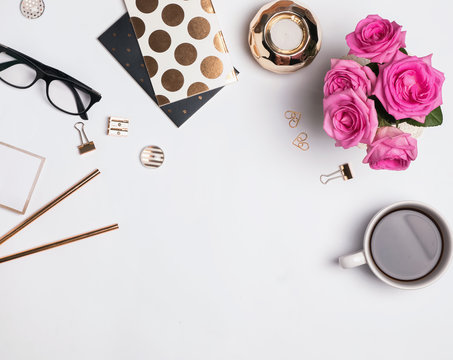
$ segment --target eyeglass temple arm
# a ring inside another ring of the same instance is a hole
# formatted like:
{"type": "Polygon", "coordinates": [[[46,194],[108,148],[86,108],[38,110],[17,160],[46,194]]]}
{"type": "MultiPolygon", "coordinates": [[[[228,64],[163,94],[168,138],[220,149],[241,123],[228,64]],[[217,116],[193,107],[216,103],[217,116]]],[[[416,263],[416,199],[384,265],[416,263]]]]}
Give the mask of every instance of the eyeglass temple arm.
{"type": "Polygon", "coordinates": [[[0,71],[6,70],[6,69],[10,68],[10,67],[15,65],[21,63],[21,62],[17,60],[13,60],[8,62],[2,63],[0,65],[0,71]]]}
{"type": "Polygon", "coordinates": [[[87,120],[88,120],[88,118],[83,104],[79,94],[78,93],[74,87],[72,86],[67,85],[70,89],[72,92],[76,102],[77,108],[80,114],[79,115],[82,119],[87,120]]]}
{"type": "Polygon", "coordinates": [[[35,60],[31,59],[35,62],[39,64],[45,72],[47,72],[52,73],[65,80],[68,80],[79,86],[95,93],[98,94],[98,92],[91,88],[87,85],[78,80],[59,70],[44,64],[40,63],[35,60]]]}

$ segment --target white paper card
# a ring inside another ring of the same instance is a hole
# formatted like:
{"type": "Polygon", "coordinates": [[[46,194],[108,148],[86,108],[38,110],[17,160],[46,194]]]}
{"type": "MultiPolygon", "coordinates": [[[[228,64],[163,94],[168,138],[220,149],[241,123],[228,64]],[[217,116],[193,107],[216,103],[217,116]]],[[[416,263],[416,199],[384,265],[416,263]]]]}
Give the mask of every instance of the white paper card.
{"type": "Polygon", "coordinates": [[[0,142],[0,206],[24,214],[27,207],[41,171],[44,164],[45,158],[7,144],[0,142]]]}

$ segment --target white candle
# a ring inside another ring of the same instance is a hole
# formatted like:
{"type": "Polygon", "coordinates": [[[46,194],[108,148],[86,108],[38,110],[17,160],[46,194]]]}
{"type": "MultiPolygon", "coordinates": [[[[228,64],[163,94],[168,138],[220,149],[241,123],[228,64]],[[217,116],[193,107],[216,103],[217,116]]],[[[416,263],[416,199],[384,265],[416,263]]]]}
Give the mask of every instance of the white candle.
{"type": "Polygon", "coordinates": [[[270,30],[271,39],[275,46],[281,49],[286,51],[290,51],[297,48],[301,43],[303,39],[303,34],[302,30],[297,23],[289,19],[282,19],[274,24],[270,30]]]}

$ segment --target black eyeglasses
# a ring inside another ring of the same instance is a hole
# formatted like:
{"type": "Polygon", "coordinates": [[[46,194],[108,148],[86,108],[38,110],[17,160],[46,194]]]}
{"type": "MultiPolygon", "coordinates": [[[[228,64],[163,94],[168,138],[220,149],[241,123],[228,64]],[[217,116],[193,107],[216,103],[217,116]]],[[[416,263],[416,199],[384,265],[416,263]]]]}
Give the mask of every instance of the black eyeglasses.
{"type": "Polygon", "coordinates": [[[68,114],[80,116],[82,119],[87,120],[87,111],[97,102],[101,101],[101,94],[100,94],[86,85],[64,73],[58,70],[43,64],[19,52],[0,44],[0,80],[7,84],[16,88],[23,89],[33,86],[40,78],[46,82],[46,92],[49,102],[56,108],[68,114]]]}

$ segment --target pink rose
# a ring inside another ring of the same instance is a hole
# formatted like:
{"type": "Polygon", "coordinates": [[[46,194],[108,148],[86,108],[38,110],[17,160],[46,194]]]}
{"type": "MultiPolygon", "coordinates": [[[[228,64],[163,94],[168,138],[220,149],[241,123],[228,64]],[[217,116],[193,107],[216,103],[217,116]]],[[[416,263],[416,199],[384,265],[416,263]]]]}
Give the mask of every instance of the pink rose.
{"type": "Polygon", "coordinates": [[[343,91],[333,94],[324,99],[324,131],[331,137],[336,140],[336,146],[341,146],[348,149],[361,143],[371,144],[374,138],[378,125],[377,115],[373,100],[368,99],[361,89],[355,91],[351,89],[347,89],[343,91]]]}
{"type": "Polygon", "coordinates": [[[324,96],[326,97],[334,93],[348,89],[352,89],[354,90],[361,89],[365,94],[370,95],[373,88],[376,82],[376,77],[372,70],[368,66],[363,66],[352,60],[331,59],[331,70],[327,72],[326,77],[325,75],[324,96]]]}
{"type": "Polygon", "coordinates": [[[410,134],[406,133],[395,127],[380,127],[372,144],[368,146],[367,154],[362,163],[369,163],[370,167],[377,170],[381,169],[394,170],[406,170],[412,161],[416,159],[417,155],[417,143],[416,139],[412,138],[410,134]]]}
{"type": "Polygon", "coordinates": [[[406,55],[400,52],[395,57],[391,64],[380,65],[380,71],[374,92],[379,99],[386,110],[398,120],[407,118],[411,118],[419,122],[424,123],[427,115],[442,104],[442,86],[445,79],[444,74],[431,66],[431,59],[432,55],[422,58],[406,55]]]}
{"type": "Polygon", "coordinates": [[[351,54],[371,60],[372,62],[383,63],[390,61],[400,48],[406,48],[405,40],[406,32],[402,32],[402,27],[395,22],[390,23],[388,19],[383,19],[377,15],[370,15],[365,19],[361,20],[358,24],[354,32],[347,35],[346,40],[350,50],[349,54],[351,54]]]}

